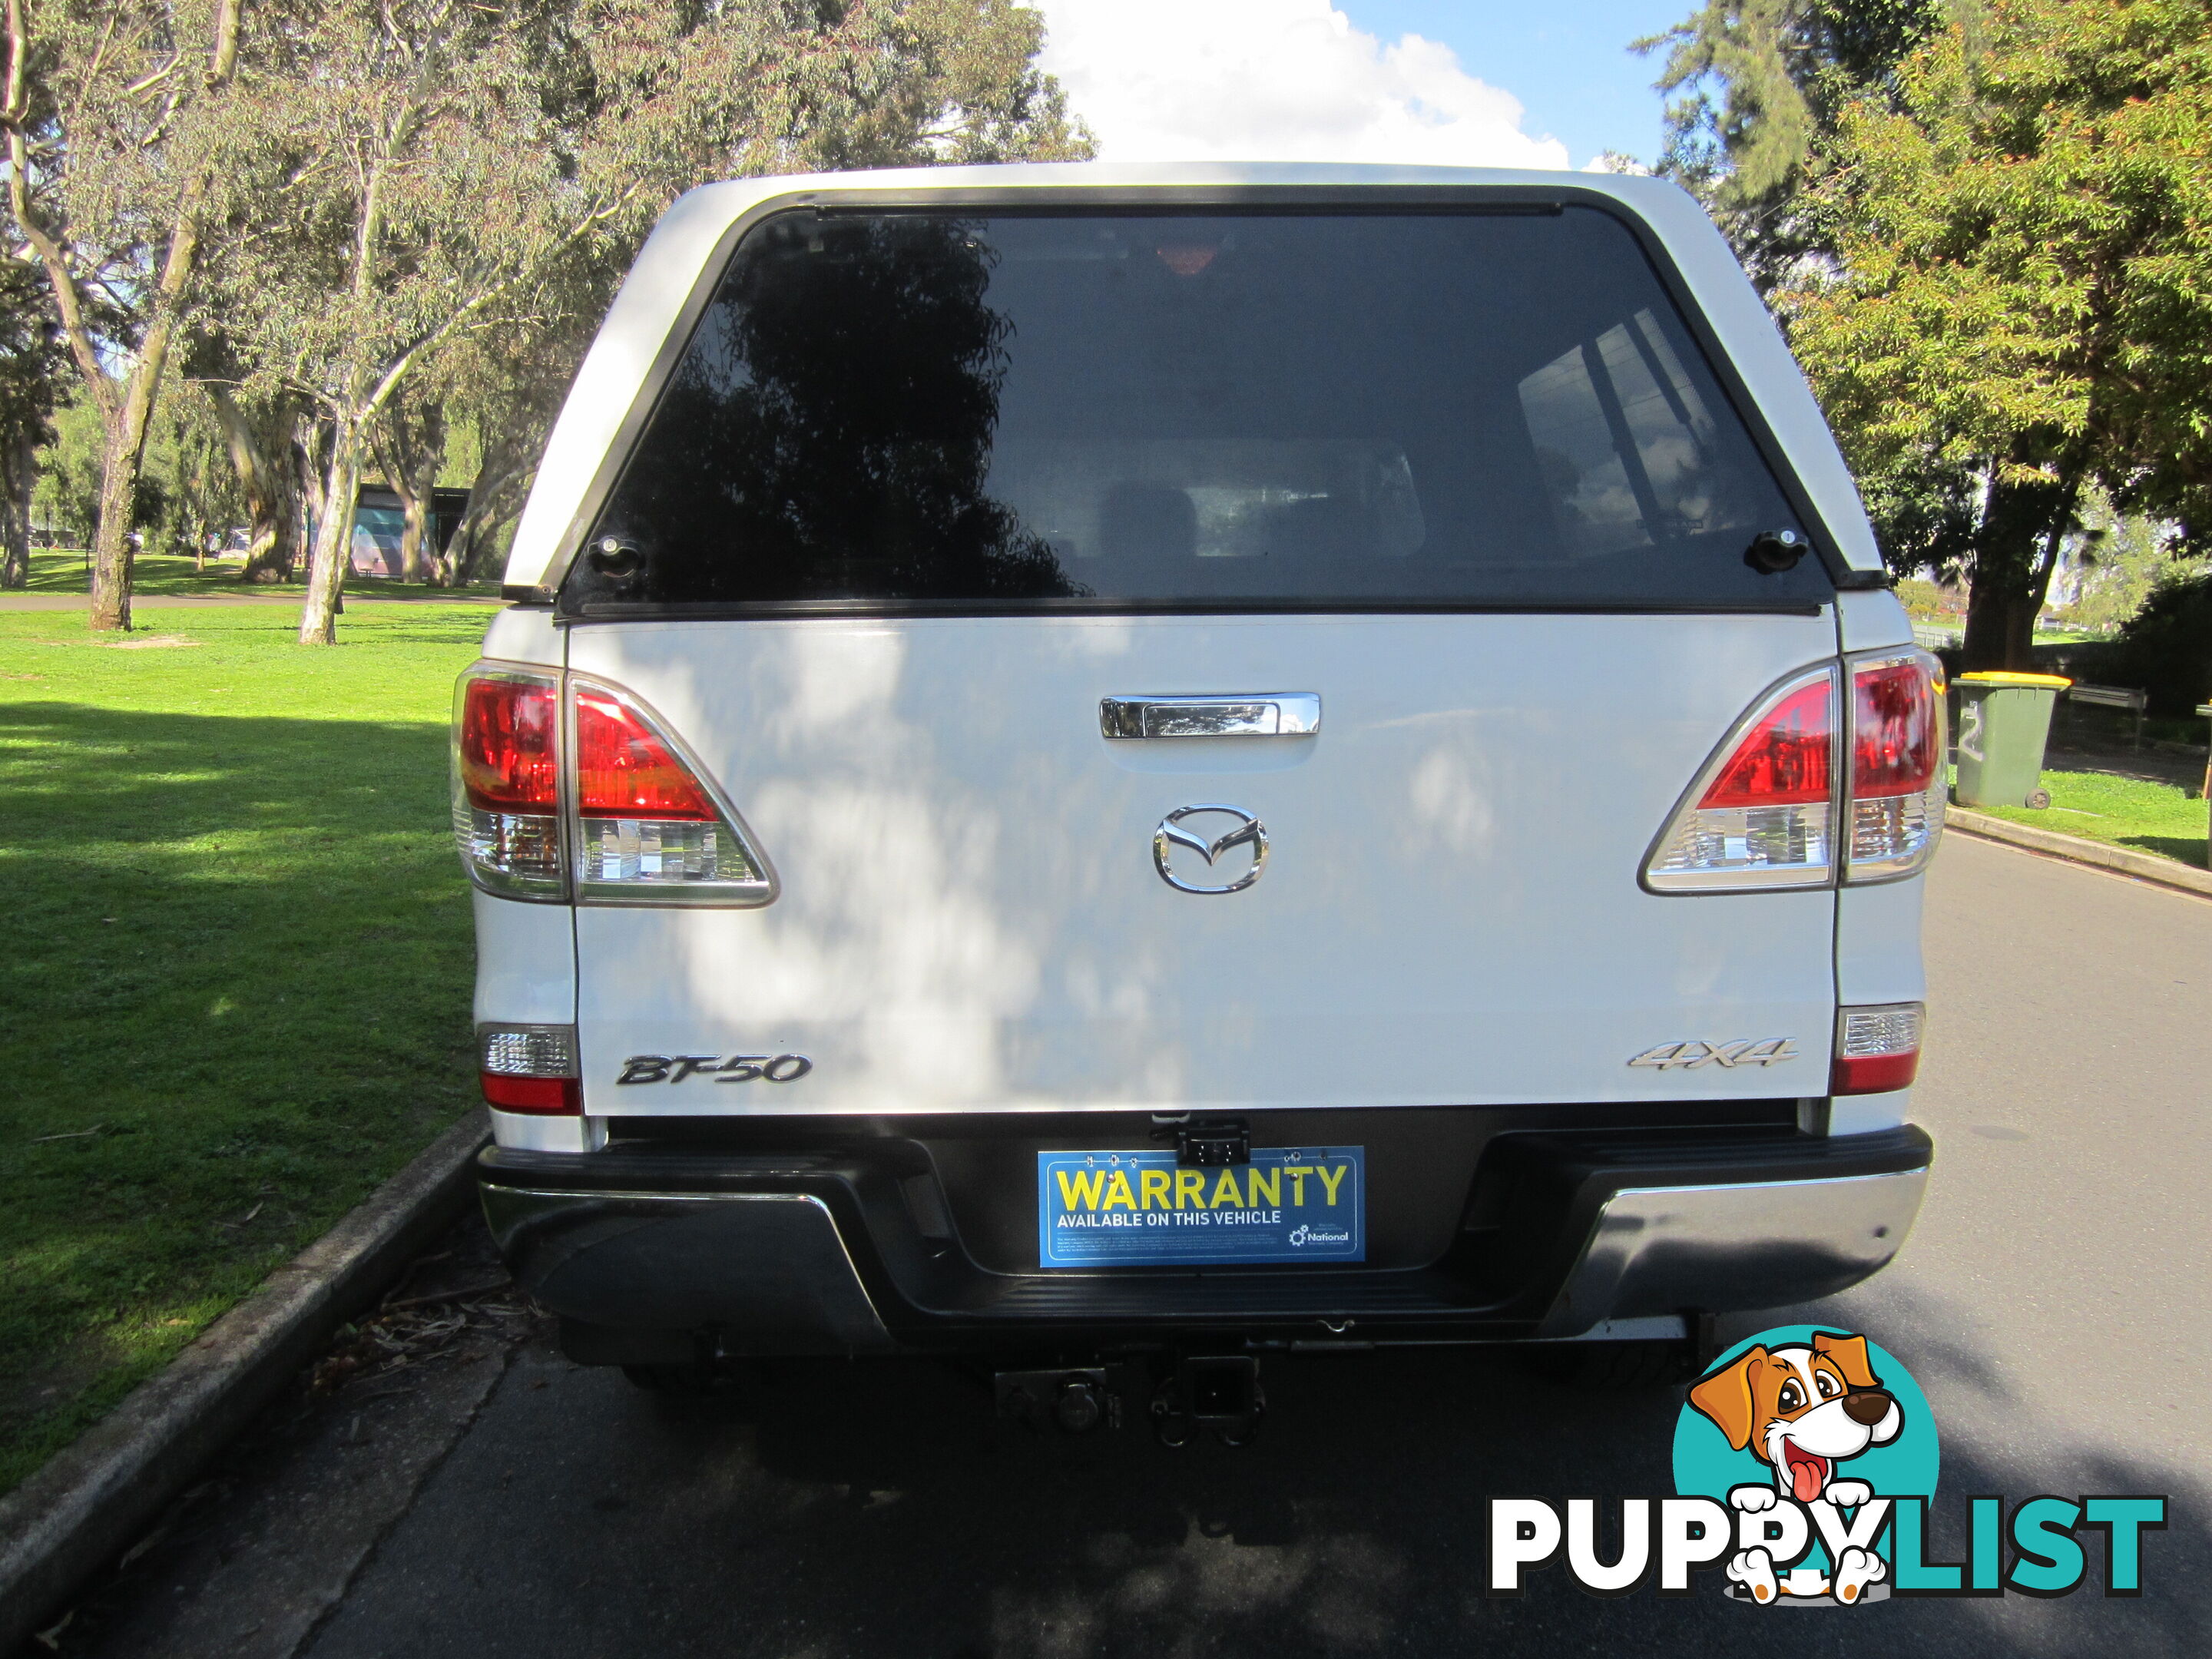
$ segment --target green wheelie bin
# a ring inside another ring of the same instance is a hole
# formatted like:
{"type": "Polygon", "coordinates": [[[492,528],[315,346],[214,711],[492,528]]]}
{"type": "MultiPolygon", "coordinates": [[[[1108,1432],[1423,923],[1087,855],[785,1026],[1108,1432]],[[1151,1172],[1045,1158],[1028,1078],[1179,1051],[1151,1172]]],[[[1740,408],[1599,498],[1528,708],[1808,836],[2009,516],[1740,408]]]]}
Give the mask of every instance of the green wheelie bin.
{"type": "Polygon", "coordinates": [[[2056,696],[2072,682],[2063,676],[1986,671],[1960,674],[1953,681],[1960,691],[1955,799],[1961,806],[2048,806],[2050,798],[2039,786],[2056,696]]]}

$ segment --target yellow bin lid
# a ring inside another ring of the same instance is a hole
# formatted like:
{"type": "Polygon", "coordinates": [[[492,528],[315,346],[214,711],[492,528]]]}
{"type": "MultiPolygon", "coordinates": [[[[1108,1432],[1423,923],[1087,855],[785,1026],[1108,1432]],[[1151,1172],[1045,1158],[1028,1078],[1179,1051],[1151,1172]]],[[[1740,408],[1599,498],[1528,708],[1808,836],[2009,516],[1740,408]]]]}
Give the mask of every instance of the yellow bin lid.
{"type": "Polygon", "coordinates": [[[1980,671],[1955,676],[1957,681],[1989,684],[2033,687],[2068,688],[2073,684],[2070,678],[2063,676],[1994,671],[1980,671]]]}

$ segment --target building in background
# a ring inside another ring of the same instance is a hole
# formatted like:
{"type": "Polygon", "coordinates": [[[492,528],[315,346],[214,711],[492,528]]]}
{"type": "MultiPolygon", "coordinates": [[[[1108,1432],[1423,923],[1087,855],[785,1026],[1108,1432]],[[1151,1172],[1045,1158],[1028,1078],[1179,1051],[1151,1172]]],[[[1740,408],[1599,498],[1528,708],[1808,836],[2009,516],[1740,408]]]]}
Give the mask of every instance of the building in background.
{"type": "MultiPolygon", "coordinates": [[[[358,576],[399,580],[402,574],[401,549],[405,513],[398,494],[384,486],[363,484],[359,489],[350,552],[352,573],[358,576]]],[[[466,509],[469,493],[465,489],[440,489],[433,490],[427,555],[444,550],[459,525],[466,509]]]]}

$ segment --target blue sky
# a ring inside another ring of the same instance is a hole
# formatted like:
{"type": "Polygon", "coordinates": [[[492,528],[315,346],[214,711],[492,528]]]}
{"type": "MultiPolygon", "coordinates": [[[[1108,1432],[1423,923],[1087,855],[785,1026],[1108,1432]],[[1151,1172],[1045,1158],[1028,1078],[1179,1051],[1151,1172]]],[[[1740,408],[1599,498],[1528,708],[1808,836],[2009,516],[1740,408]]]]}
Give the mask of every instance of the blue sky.
{"type": "Polygon", "coordinates": [[[1044,13],[1048,37],[1043,60],[1099,139],[1102,160],[1131,161],[1186,160],[1324,161],[1559,169],[1584,167],[1608,148],[1650,162],[1658,150],[1660,101],[1649,88],[1655,66],[1626,52],[1630,40],[1664,29],[1690,10],[1693,0],[1595,0],[1552,6],[1444,0],[1029,0],[1044,13]]]}
{"type": "Polygon", "coordinates": [[[1523,130],[1565,141],[1577,167],[1608,148],[1651,163],[1658,150],[1662,100],[1650,88],[1659,62],[1626,52],[1629,41],[1668,29],[1695,9],[1692,0],[1557,0],[1551,4],[1499,4],[1489,0],[1336,0],[1354,27],[1389,41],[1413,32],[1452,47],[1465,73],[1513,94],[1524,106],[1523,130]]]}

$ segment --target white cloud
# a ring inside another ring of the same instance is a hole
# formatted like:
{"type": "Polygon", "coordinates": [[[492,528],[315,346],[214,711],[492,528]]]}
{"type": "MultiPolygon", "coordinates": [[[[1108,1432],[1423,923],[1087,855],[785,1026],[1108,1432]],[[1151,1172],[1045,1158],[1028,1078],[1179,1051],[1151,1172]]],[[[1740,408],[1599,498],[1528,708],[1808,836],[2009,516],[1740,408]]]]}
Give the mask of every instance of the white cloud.
{"type": "Polygon", "coordinates": [[[1390,44],[1357,29],[1326,0],[1030,0],[1045,14],[1050,36],[1042,62],[1066,86],[1072,106],[1098,136],[1101,160],[1127,161],[1182,160],[1317,161],[1562,168],[1571,166],[1565,144],[1522,131],[1522,106],[1511,94],[1468,75],[1449,47],[1410,33],[1390,44]]]}

